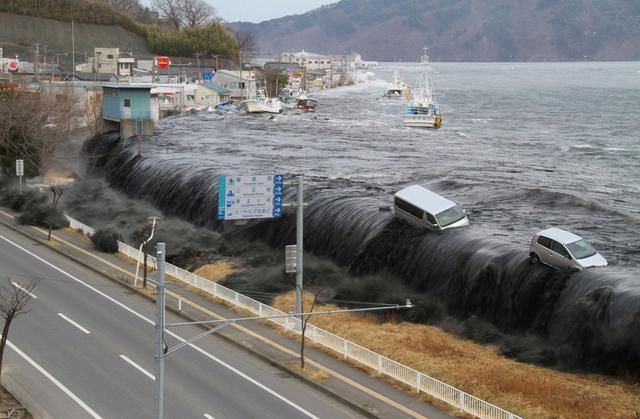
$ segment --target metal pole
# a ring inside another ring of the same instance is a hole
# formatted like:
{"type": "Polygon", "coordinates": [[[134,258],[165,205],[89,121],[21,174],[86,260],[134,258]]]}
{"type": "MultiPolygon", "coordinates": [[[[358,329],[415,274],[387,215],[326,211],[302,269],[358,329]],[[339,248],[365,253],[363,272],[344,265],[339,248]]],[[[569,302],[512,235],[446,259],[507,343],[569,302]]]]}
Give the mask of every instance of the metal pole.
{"type": "Polygon", "coordinates": [[[74,81],[75,77],[75,33],[74,22],[73,19],[71,23],[72,25],[72,74],[72,82],[74,81]]]}
{"type": "Polygon", "coordinates": [[[156,419],[163,419],[163,404],[164,358],[164,340],[165,318],[165,285],[164,278],[165,268],[164,264],[165,260],[165,243],[157,243],[158,277],[156,287],[156,325],[155,372],[155,385],[156,419]]]}
{"type": "MultiPolygon", "coordinates": [[[[297,263],[296,274],[296,313],[298,314],[302,313],[302,303],[303,281],[303,210],[304,206],[303,185],[303,176],[297,176],[297,222],[296,231],[297,235],[296,246],[297,258],[296,265],[297,263]]],[[[300,316],[300,320],[302,321],[302,316],[300,316]]]]}

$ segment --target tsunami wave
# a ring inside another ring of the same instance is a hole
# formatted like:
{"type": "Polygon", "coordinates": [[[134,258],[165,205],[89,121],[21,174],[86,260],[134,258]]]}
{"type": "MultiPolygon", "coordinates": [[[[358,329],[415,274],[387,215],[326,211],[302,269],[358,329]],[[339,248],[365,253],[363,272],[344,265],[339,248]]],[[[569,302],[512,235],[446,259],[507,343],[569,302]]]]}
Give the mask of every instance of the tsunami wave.
{"type": "MultiPolygon", "coordinates": [[[[330,259],[356,276],[388,272],[400,279],[403,284],[442,303],[450,314],[461,320],[476,318],[489,322],[503,333],[538,336],[545,339],[548,363],[566,367],[613,373],[640,373],[640,290],[637,285],[637,273],[613,266],[571,273],[561,272],[542,265],[530,265],[527,250],[470,228],[431,233],[415,229],[395,218],[389,210],[389,202],[379,199],[379,192],[350,186],[347,192],[335,186],[331,188],[305,191],[305,251],[330,259]]],[[[160,160],[141,156],[131,147],[125,147],[116,134],[105,134],[87,143],[86,148],[96,169],[102,172],[110,185],[132,197],[147,200],[168,215],[174,215],[203,227],[219,230],[220,224],[215,218],[217,203],[216,169],[189,166],[165,157],[160,160]]],[[[225,234],[234,234],[245,239],[259,239],[277,248],[295,242],[295,216],[285,216],[282,220],[253,222],[241,226],[225,228],[225,234]]],[[[545,204],[563,205],[563,200],[571,200],[575,206],[575,197],[532,189],[516,193],[508,199],[536,199],[545,204]]],[[[465,184],[450,182],[442,185],[445,189],[465,188],[465,184]]],[[[588,210],[599,209],[598,204],[584,201],[581,206],[588,210]]]]}

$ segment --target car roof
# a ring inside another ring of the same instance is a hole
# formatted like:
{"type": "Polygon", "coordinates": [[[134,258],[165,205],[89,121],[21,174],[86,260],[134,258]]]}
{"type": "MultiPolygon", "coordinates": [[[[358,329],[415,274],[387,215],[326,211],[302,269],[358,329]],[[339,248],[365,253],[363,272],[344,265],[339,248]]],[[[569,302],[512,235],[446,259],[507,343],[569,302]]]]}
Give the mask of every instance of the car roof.
{"type": "Polygon", "coordinates": [[[557,241],[564,244],[569,244],[583,239],[579,236],[574,234],[568,231],[553,227],[553,228],[546,229],[539,232],[537,234],[557,241]]]}
{"type": "Polygon", "coordinates": [[[395,196],[411,204],[435,215],[456,205],[456,203],[445,198],[419,185],[412,185],[401,190],[396,193],[395,196]]]}

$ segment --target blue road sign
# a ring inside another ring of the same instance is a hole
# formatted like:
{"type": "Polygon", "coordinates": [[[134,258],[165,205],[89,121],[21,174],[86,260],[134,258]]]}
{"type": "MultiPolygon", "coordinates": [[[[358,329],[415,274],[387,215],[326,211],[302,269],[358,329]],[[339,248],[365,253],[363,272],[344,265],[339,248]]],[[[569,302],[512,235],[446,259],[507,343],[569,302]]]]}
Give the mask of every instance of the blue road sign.
{"type": "Polygon", "coordinates": [[[265,218],[280,218],[284,215],[283,207],[284,175],[260,175],[236,176],[219,176],[218,220],[256,219],[265,218]]]}

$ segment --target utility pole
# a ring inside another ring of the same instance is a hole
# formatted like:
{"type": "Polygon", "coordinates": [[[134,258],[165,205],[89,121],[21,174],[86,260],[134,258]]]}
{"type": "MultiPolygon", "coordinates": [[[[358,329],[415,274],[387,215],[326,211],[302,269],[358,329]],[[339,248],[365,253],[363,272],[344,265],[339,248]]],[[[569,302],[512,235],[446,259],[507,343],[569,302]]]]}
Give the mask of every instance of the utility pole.
{"type": "Polygon", "coordinates": [[[201,53],[197,52],[199,53],[195,53],[195,56],[197,60],[198,76],[198,80],[201,80],[201,74],[200,63],[200,59],[201,53]]]}
{"type": "Polygon", "coordinates": [[[72,31],[72,83],[75,79],[75,35],[74,26],[74,22],[72,19],[71,23],[72,31]]]}
{"type": "MultiPolygon", "coordinates": [[[[303,176],[297,176],[297,206],[296,229],[296,278],[296,312],[299,316],[302,311],[303,281],[303,210],[304,206],[303,185],[303,176]]],[[[300,317],[300,321],[302,321],[303,317],[300,317]]]]}
{"type": "Polygon", "coordinates": [[[219,54],[216,54],[212,55],[213,59],[214,57],[216,61],[215,68],[216,73],[218,70],[218,60],[219,54]]]}
{"type": "Polygon", "coordinates": [[[38,73],[39,53],[39,48],[40,44],[35,42],[34,47],[35,47],[34,52],[34,76],[34,80],[38,81],[38,73]]]}
{"type": "Polygon", "coordinates": [[[156,286],[156,322],[155,327],[156,331],[155,362],[155,383],[156,419],[163,419],[163,402],[164,380],[164,365],[165,345],[164,341],[165,323],[165,283],[164,279],[165,263],[165,243],[157,243],[157,250],[158,276],[156,286]]]}

